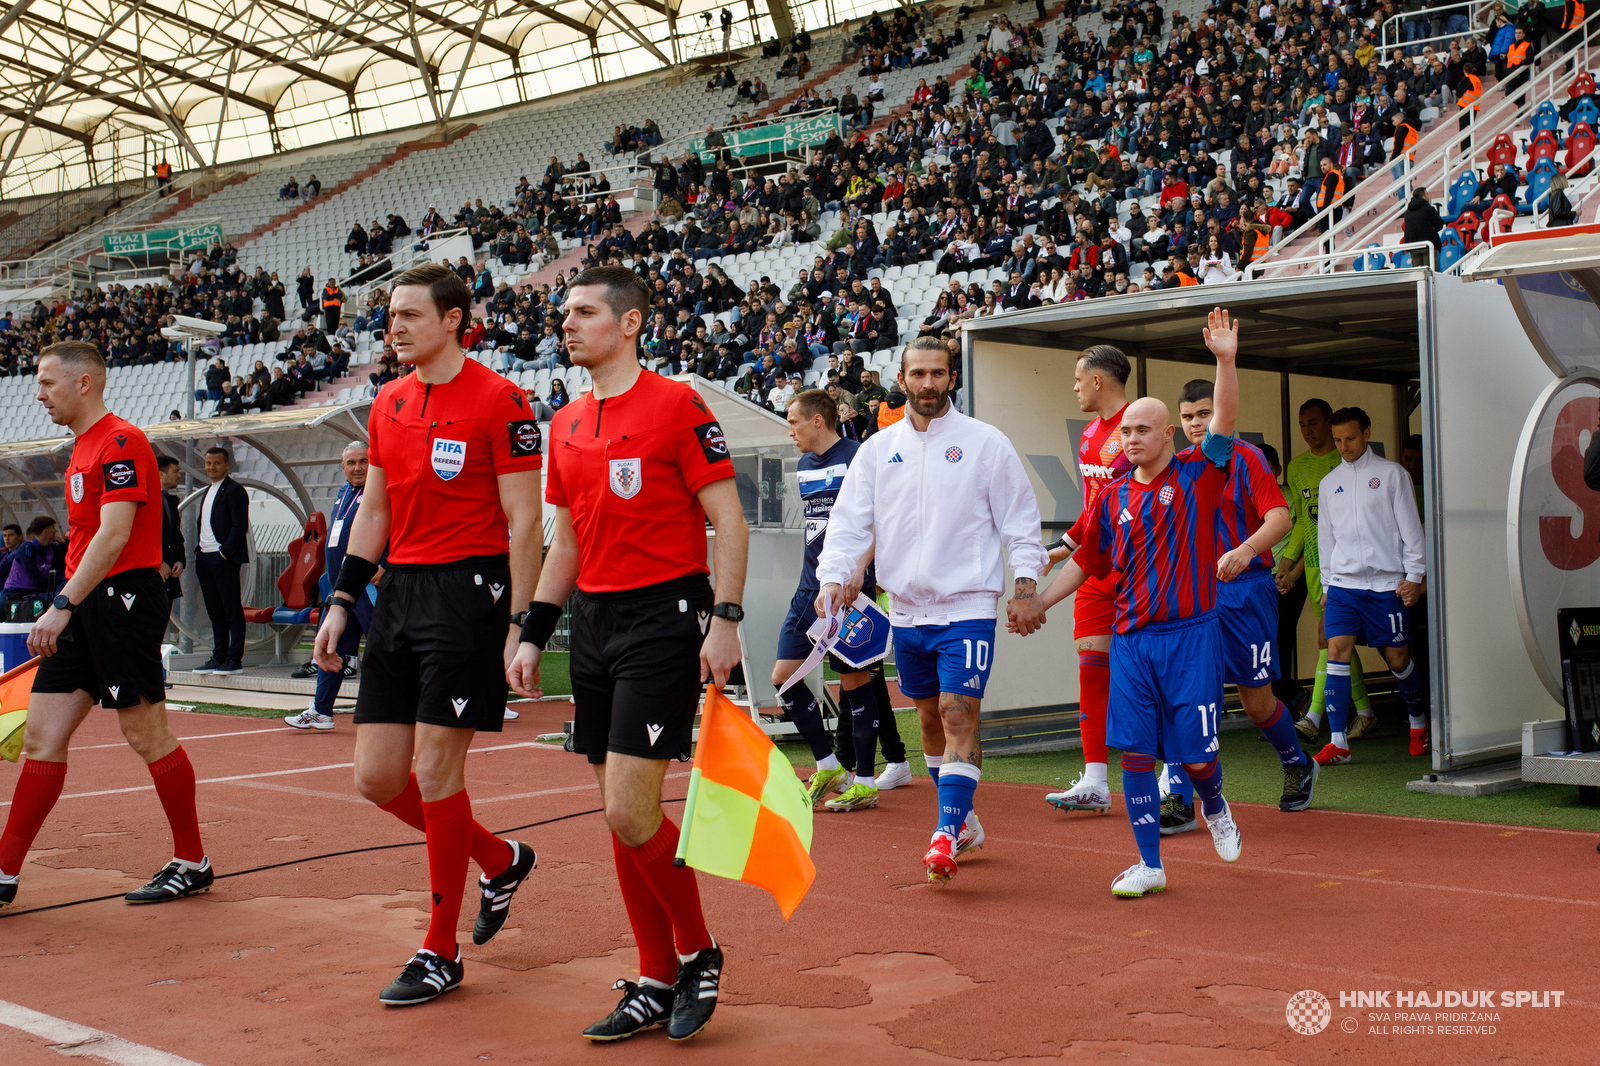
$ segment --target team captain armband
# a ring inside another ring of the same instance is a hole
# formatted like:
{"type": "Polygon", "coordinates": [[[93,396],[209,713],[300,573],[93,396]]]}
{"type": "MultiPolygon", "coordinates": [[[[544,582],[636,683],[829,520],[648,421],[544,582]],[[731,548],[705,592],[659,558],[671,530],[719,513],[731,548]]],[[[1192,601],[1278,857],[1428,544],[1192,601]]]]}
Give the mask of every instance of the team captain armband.
{"type": "Polygon", "coordinates": [[[334,585],[334,591],[348,593],[357,601],[365,594],[366,587],[377,574],[378,564],[352,554],[346,554],[337,579],[334,585]]]}
{"type": "Polygon", "coordinates": [[[1201,453],[1214,464],[1219,467],[1226,466],[1231,459],[1235,438],[1228,435],[1221,435],[1210,432],[1209,427],[1201,445],[1201,453]]]}
{"type": "Polygon", "coordinates": [[[526,619],[522,626],[519,642],[530,643],[543,650],[563,612],[563,608],[558,605],[535,600],[530,601],[526,619]]]}

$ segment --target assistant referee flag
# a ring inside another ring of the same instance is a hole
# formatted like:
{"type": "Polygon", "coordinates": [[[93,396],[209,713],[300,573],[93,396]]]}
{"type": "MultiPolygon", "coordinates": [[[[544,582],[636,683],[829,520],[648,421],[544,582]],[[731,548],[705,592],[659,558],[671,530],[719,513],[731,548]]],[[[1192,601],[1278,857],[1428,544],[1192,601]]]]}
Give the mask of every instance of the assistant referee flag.
{"type": "Polygon", "coordinates": [[[16,763],[21,752],[32,686],[40,659],[36,657],[0,676],[0,758],[16,763]]]}
{"type": "Polygon", "coordinates": [[[789,763],[755,722],[736,707],[713,684],[707,686],[676,860],[708,873],[762,887],[775,897],[787,921],[815,879],[815,868],[809,854],[812,835],[812,808],[805,788],[789,763]]]}

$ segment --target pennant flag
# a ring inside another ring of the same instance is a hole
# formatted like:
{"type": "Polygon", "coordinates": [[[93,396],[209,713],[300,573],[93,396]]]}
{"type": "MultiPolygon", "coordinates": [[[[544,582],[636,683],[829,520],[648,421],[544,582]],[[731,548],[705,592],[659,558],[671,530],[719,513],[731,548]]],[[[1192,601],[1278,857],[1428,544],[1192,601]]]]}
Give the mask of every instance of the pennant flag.
{"type": "Polygon", "coordinates": [[[791,766],[753,719],[739,710],[712,683],[707,689],[676,859],[701,871],[762,887],[774,896],[785,919],[789,919],[816,877],[809,851],[812,837],[812,811],[806,790],[791,766]]]}
{"type": "Polygon", "coordinates": [[[39,660],[36,656],[22,665],[0,675],[0,757],[13,763],[18,760],[22,747],[26,720],[32,685],[39,660]]]}

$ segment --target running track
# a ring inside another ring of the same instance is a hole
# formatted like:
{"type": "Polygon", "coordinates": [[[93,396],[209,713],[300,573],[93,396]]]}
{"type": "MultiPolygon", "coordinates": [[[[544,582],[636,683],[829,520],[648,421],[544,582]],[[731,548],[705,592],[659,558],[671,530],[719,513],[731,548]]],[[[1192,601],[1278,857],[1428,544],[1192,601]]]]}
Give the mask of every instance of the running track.
{"type": "MultiPolygon", "coordinates": [[[[978,804],[990,841],[945,890],[922,884],[920,861],[934,815],[929,781],[886,795],[878,811],[816,817],[817,884],[789,924],[759,889],[701,877],[712,928],[728,951],[723,1003],[711,1028],[688,1048],[670,1048],[659,1030],[614,1049],[587,1046],[576,1034],[614,1004],[613,979],[632,975],[635,957],[615,884],[591,774],[581,759],[532,741],[571,714],[562,704],[540,706],[498,735],[480,736],[467,766],[476,812],[491,829],[578,815],[516,834],[540,851],[539,870],[517,896],[507,929],[483,949],[469,945],[475,895],[462,910],[468,983],[439,1002],[402,1011],[379,1007],[375,995],[419,945],[426,914],[426,863],[421,846],[301,862],[302,857],[414,840],[410,831],[356,797],[351,785],[352,726],[304,735],[267,720],[173,714],[200,777],[199,812],[218,873],[288,862],[279,868],[220,881],[209,896],[141,909],[113,900],[27,914],[26,909],[127,891],[169,858],[166,828],[145,770],[122,743],[110,713],[94,713],[77,736],[64,795],[30,857],[17,906],[0,924],[0,1061],[9,1066],[58,1064],[63,1054],[135,1066],[417,1063],[655,1061],[676,1053],[727,1066],[816,1060],[887,1064],[1035,1058],[1057,1064],[1595,1063],[1600,980],[1600,867],[1592,834],[1313,811],[1299,816],[1238,804],[1246,848],[1239,864],[1222,864],[1204,831],[1167,841],[1168,892],[1142,901],[1115,901],[1108,882],[1134,858],[1124,814],[1065,816],[1046,807],[1036,787],[983,783],[978,804]],[[1494,1035],[1381,1035],[1368,1032],[1367,1012],[1339,1006],[1340,990],[1563,990],[1560,1009],[1498,1008],[1494,1035]],[[1289,1030],[1283,1007],[1302,988],[1332,999],[1332,1025],[1314,1037],[1289,1030]]],[[[0,763],[0,795],[9,797],[17,769],[0,763]]],[[[687,766],[670,774],[668,796],[682,797],[687,766]]]]}

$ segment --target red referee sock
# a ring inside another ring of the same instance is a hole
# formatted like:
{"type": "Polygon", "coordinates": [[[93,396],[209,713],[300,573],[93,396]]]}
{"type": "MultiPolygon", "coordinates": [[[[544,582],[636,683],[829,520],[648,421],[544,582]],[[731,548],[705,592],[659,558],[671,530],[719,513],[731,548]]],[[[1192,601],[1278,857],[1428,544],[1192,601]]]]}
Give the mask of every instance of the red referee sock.
{"type": "Polygon", "coordinates": [[[678,826],[665,816],[655,835],[642,846],[628,849],[641,876],[671,920],[677,955],[688,956],[713,945],[705,924],[694,869],[687,867],[677,867],[673,863],[679,838],[678,826]]]}
{"type": "MultiPolygon", "coordinates": [[[[498,876],[510,867],[513,855],[510,844],[494,835],[474,820],[472,826],[471,858],[489,878],[498,876]]],[[[413,773],[401,795],[379,807],[420,832],[426,832],[423,802],[416,777],[413,773]]]]}
{"type": "Polygon", "coordinates": [[[1080,668],[1080,733],[1085,763],[1107,763],[1108,757],[1106,737],[1110,682],[1109,654],[1105,652],[1088,650],[1079,652],[1080,668]]]}
{"type": "Polygon", "coordinates": [[[42,761],[29,758],[24,762],[14,790],[12,805],[0,843],[0,873],[13,878],[19,874],[26,855],[43,823],[63,789],[68,763],[42,761]]]}
{"type": "Polygon", "coordinates": [[[473,823],[469,796],[464,789],[438,802],[423,802],[432,905],[429,929],[424,944],[425,948],[444,958],[455,959],[457,949],[457,931],[466,879],[473,823]]]}
{"type": "Polygon", "coordinates": [[[182,745],[148,766],[159,798],[168,819],[174,839],[174,858],[199,865],[205,857],[196,811],[196,779],[194,769],[182,745]]]}
{"type": "Polygon", "coordinates": [[[614,860],[624,902],[639,951],[641,977],[671,987],[675,982],[678,970],[671,919],[640,872],[630,849],[613,834],[614,860]]]}

